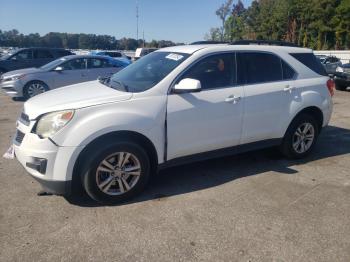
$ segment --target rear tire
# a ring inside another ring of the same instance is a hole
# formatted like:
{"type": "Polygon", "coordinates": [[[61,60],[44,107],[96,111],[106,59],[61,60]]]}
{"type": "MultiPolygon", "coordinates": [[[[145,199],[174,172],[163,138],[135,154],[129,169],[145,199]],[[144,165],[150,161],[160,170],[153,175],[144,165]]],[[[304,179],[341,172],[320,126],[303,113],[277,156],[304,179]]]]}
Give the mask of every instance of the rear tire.
{"type": "Polygon", "coordinates": [[[81,177],[83,186],[85,190],[90,197],[98,202],[105,204],[117,204],[128,200],[139,194],[146,187],[150,174],[150,161],[146,152],[142,147],[135,143],[130,141],[125,142],[101,143],[94,152],[88,153],[86,159],[82,159],[84,163],[81,169],[81,177]]]}
{"type": "Polygon", "coordinates": [[[319,126],[316,120],[312,115],[306,114],[301,114],[294,119],[288,128],[280,147],[281,152],[288,158],[293,159],[299,159],[304,157],[308,155],[313,149],[317,139],[320,131],[319,126]]]}
{"type": "Polygon", "coordinates": [[[23,91],[23,95],[26,100],[33,97],[37,95],[45,92],[49,90],[49,87],[44,83],[40,81],[32,81],[28,83],[27,83],[24,88],[23,91]]]}

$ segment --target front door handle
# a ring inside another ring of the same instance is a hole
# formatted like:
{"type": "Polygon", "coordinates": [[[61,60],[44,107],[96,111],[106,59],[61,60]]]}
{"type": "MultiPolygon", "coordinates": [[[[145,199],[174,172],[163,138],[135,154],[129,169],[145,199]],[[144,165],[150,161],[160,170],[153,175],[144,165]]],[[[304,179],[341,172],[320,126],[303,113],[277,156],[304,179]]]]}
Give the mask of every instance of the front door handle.
{"type": "Polygon", "coordinates": [[[287,92],[291,92],[297,89],[296,88],[296,87],[288,85],[285,87],[284,87],[283,91],[287,92]]]}
{"type": "Polygon", "coordinates": [[[232,103],[236,104],[239,100],[240,102],[241,97],[233,96],[235,95],[231,95],[225,99],[225,102],[230,103],[232,103]]]}

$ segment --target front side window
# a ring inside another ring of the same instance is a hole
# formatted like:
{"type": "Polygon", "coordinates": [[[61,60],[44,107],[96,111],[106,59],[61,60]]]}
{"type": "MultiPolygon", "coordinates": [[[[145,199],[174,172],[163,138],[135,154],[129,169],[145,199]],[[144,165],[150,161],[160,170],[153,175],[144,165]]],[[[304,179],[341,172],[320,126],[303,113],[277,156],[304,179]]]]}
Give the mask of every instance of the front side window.
{"type": "Polygon", "coordinates": [[[232,86],[235,82],[235,58],[234,54],[228,53],[223,54],[219,54],[210,56],[203,59],[196,64],[192,67],[182,76],[180,80],[187,78],[195,79],[200,81],[202,89],[207,89],[220,88],[232,86]]]}
{"type": "Polygon", "coordinates": [[[32,59],[32,51],[30,50],[22,50],[24,51],[20,51],[11,58],[13,60],[25,60],[32,59]]]}
{"type": "Polygon", "coordinates": [[[79,70],[86,69],[87,59],[83,58],[79,58],[77,59],[73,59],[64,63],[61,65],[64,70],[79,70]]]}
{"type": "Polygon", "coordinates": [[[155,52],[146,56],[134,63],[124,68],[124,69],[113,75],[109,81],[108,85],[113,88],[118,90],[130,92],[142,92],[147,90],[153,87],[157,84],[162,80],[171,72],[190,56],[190,54],[183,53],[165,52],[155,52]]]}
{"type": "Polygon", "coordinates": [[[277,81],[281,81],[283,78],[281,63],[281,59],[275,55],[267,53],[249,52],[245,53],[245,52],[239,53],[237,55],[239,82],[243,84],[255,84],[269,82],[277,81]]]}

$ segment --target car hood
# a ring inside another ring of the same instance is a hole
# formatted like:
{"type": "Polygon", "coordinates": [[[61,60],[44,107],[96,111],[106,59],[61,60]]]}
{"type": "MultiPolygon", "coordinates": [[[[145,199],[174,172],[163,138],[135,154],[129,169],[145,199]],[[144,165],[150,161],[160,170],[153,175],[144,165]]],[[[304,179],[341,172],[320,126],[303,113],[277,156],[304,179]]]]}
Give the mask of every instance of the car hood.
{"type": "Polygon", "coordinates": [[[39,68],[27,68],[25,69],[21,69],[12,71],[5,73],[2,75],[4,78],[8,77],[12,77],[18,75],[27,74],[31,74],[39,72],[43,72],[43,70],[39,68]]]}
{"type": "Polygon", "coordinates": [[[77,109],[92,106],[116,102],[128,100],[132,97],[133,93],[118,91],[102,84],[97,80],[77,84],[56,89],[36,96],[28,100],[24,105],[24,111],[29,117],[32,120],[45,113],[56,111],[72,109],[77,109]]]}

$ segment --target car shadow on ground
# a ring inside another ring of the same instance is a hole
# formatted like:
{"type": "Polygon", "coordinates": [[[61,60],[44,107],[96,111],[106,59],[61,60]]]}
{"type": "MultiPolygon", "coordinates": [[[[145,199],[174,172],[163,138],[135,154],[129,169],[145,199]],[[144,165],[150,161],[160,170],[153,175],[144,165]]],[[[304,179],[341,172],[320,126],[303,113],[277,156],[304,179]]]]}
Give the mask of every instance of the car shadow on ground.
{"type": "MultiPolygon", "coordinates": [[[[165,198],[218,186],[240,178],[256,175],[266,172],[273,171],[287,175],[292,175],[299,172],[291,167],[331,157],[350,153],[350,130],[328,125],[322,132],[314,150],[307,158],[300,160],[288,160],[283,157],[276,148],[271,148],[247,153],[238,155],[209,160],[166,169],[163,170],[153,178],[145,191],[139,196],[128,202],[118,205],[123,205],[152,200],[161,200],[165,198]]],[[[94,207],[103,206],[93,201],[85,194],[81,194],[65,198],[69,202],[75,205],[87,207],[94,207]]]]}

